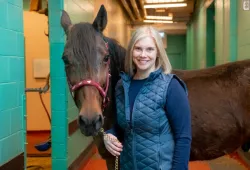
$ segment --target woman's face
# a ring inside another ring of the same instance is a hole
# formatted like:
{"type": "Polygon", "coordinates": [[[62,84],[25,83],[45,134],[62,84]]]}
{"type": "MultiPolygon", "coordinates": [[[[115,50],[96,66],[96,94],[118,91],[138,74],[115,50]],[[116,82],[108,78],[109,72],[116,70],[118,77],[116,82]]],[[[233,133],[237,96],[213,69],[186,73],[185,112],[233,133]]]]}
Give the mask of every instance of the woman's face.
{"type": "Polygon", "coordinates": [[[149,73],[154,71],[155,69],[155,64],[157,56],[157,48],[155,44],[154,39],[151,37],[146,37],[137,41],[134,46],[132,54],[133,56],[133,61],[136,66],[137,72],[147,72],[149,73]]]}

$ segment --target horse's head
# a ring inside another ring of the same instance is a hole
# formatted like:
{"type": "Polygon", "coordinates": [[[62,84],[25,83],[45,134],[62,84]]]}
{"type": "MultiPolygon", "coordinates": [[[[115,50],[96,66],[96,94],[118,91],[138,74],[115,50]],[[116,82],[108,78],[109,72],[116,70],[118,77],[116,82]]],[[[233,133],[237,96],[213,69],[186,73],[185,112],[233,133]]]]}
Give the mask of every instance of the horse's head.
{"type": "Polygon", "coordinates": [[[104,123],[102,112],[103,107],[107,104],[107,92],[109,84],[109,70],[110,60],[108,43],[102,34],[102,32],[105,28],[107,24],[107,13],[103,5],[101,7],[92,25],[89,23],[83,23],[72,24],[69,16],[64,10],[61,19],[61,24],[67,36],[67,39],[62,58],[64,62],[69,86],[75,103],[79,110],[78,124],[82,133],[87,136],[96,135],[104,123]]]}

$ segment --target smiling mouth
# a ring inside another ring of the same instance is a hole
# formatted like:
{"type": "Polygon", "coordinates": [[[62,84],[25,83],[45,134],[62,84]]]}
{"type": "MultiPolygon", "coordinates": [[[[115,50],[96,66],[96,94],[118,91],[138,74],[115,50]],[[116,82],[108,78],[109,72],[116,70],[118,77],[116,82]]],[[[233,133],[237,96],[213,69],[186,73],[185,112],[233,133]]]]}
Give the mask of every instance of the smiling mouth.
{"type": "Polygon", "coordinates": [[[139,60],[137,61],[141,64],[146,64],[149,60],[139,60]]]}

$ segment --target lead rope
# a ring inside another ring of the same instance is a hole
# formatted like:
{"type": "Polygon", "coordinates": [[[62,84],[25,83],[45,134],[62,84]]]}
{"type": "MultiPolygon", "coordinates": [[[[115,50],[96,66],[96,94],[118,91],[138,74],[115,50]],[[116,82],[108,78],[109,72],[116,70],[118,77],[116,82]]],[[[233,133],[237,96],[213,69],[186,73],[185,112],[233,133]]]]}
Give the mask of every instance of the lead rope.
{"type": "MultiPolygon", "coordinates": [[[[101,128],[100,131],[103,135],[104,137],[105,138],[111,141],[117,141],[119,140],[111,138],[105,133],[103,128],[101,128]]],[[[116,156],[115,163],[115,170],[118,170],[118,156],[116,156]]]]}

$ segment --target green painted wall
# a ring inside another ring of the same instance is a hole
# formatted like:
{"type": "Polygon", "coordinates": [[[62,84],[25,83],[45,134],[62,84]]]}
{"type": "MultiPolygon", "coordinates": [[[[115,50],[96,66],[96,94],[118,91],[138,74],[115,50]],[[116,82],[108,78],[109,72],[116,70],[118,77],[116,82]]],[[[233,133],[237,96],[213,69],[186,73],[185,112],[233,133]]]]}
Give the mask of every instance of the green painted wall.
{"type": "Polygon", "coordinates": [[[249,59],[250,57],[250,18],[249,20],[250,15],[250,11],[244,11],[242,7],[242,1],[238,1],[238,8],[237,6],[238,12],[238,32],[237,30],[238,36],[238,43],[237,48],[238,46],[238,53],[237,51],[238,56],[237,60],[249,59]]]}
{"type": "Polygon", "coordinates": [[[166,51],[171,63],[173,68],[176,69],[186,69],[186,35],[167,35],[167,47],[166,51]]]}
{"type": "Polygon", "coordinates": [[[223,51],[224,39],[223,41],[224,33],[225,29],[224,31],[223,11],[223,0],[216,0],[215,3],[215,51],[216,57],[215,62],[216,64],[220,64],[223,63],[225,58],[224,59],[223,51]]]}
{"type": "Polygon", "coordinates": [[[241,11],[239,10],[238,9],[238,2],[234,0],[231,0],[230,3],[230,43],[229,48],[230,61],[235,61],[237,60],[238,46],[238,15],[238,11],[241,11]]]}
{"type": "MultiPolygon", "coordinates": [[[[214,48],[215,54],[214,65],[222,64],[228,62],[236,60],[236,56],[238,51],[237,44],[239,34],[238,28],[243,27],[247,24],[247,14],[242,14],[245,18],[242,22],[243,26],[237,27],[238,21],[241,21],[237,17],[238,7],[237,3],[239,3],[242,1],[228,0],[214,0],[215,20],[215,28],[214,37],[215,43],[214,48]]],[[[207,24],[211,24],[211,18],[208,8],[207,10],[208,5],[202,0],[199,5],[199,8],[197,8],[191,23],[189,23],[187,33],[187,69],[194,69],[208,67],[213,66],[212,61],[213,60],[211,48],[211,38],[212,34],[210,28],[207,24]],[[210,20],[207,21],[208,17],[210,20]]],[[[245,36],[241,39],[245,39],[247,30],[245,36]]]]}
{"type": "Polygon", "coordinates": [[[187,69],[196,69],[205,67],[206,63],[206,8],[204,7],[204,3],[201,3],[200,8],[197,9],[197,13],[195,14],[193,19],[191,23],[187,26],[187,46],[188,50],[187,55],[187,69]]]}
{"type": "Polygon", "coordinates": [[[25,85],[24,68],[24,46],[23,13],[23,3],[21,0],[11,1],[5,0],[1,0],[0,3],[0,60],[0,119],[0,166],[6,163],[12,159],[25,151],[25,146],[24,144],[26,136],[25,135],[26,123],[25,114],[25,101],[22,99],[25,99],[24,90],[25,85]]]}
{"type": "Polygon", "coordinates": [[[215,3],[215,28],[216,30],[215,37],[216,49],[215,47],[216,55],[216,65],[225,63],[230,61],[230,0],[216,0],[215,3]]]}
{"type": "Polygon", "coordinates": [[[188,26],[187,30],[186,39],[187,39],[186,42],[186,52],[187,50],[186,59],[186,69],[190,69],[194,68],[194,61],[193,63],[194,59],[194,30],[193,28],[194,24],[192,24],[188,26]]]}
{"type": "MultiPolygon", "coordinates": [[[[224,0],[223,9],[223,31],[222,29],[223,33],[223,55],[222,60],[221,62],[219,61],[216,63],[219,64],[220,62],[220,64],[225,63],[230,61],[230,54],[229,56],[230,50],[229,51],[230,47],[230,0],[224,0]]],[[[219,24],[220,23],[216,24],[219,25],[219,24]]]]}
{"type": "Polygon", "coordinates": [[[61,58],[63,52],[64,46],[64,34],[63,30],[60,25],[61,10],[65,8],[64,7],[63,0],[57,0],[53,1],[49,1],[49,24],[50,28],[49,30],[50,38],[49,36],[50,46],[50,65],[51,87],[51,107],[52,123],[51,127],[52,137],[52,170],[67,170],[67,162],[68,158],[67,147],[68,127],[68,123],[67,116],[68,118],[67,107],[67,92],[66,79],[64,69],[64,64],[61,58]]]}
{"type": "Polygon", "coordinates": [[[211,67],[215,65],[215,14],[214,3],[213,3],[205,10],[207,11],[206,14],[206,67],[211,67]]]}

